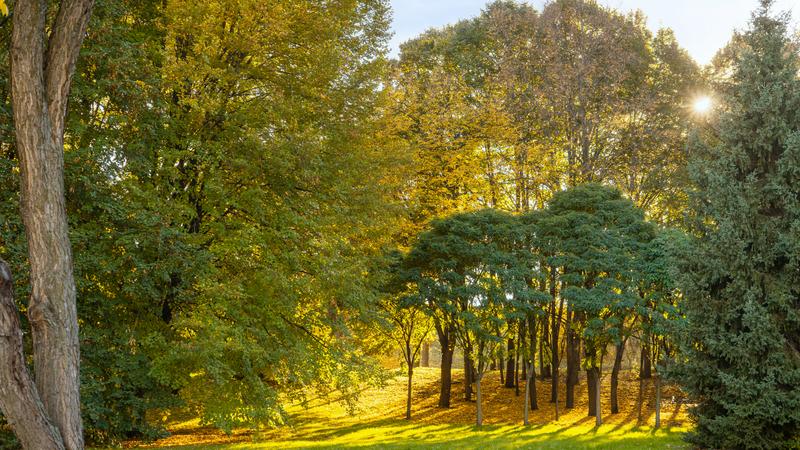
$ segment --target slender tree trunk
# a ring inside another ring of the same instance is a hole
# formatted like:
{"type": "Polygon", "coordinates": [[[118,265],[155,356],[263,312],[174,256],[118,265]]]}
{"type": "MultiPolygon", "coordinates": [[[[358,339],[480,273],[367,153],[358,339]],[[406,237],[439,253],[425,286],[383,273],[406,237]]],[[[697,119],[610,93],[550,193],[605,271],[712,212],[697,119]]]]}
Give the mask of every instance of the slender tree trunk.
{"type": "Polygon", "coordinates": [[[640,369],[640,378],[645,379],[650,379],[652,375],[649,345],[647,337],[645,335],[645,339],[642,340],[642,344],[640,362],[641,360],[640,369]]]}
{"type": "Polygon", "coordinates": [[[483,374],[477,374],[475,382],[476,386],[476,424],[478,427],[482,426],[483,419],[482,402],[481,377],[482,379],[483,374]]]}
{"type": "Polygon", "coordinates": [[[616,350],[614,364],[612,370],[610,384],[611,391],[610,395],[611,413],[616,415],[619,411],[618,400],[618,379],[624,352],[625,342],[624,340],[616,345],[616,350]]]}
{"type": "MultiPolygon", "coordinates": [[[[549,364],[545,364],[545,349],[549,347],[549,343],[550,339],[549,334],[549,325],[550,311],[545,310],[545,317],[542,323],[542,338],[539,342],[539,356],[540,376],[543,381],[551,376],[549,364]]],[[[554,313],[555,307],[554,302],[550,308],[554,313]]]]}
{"type": "Polygon", "coordinates": [[[566,408],[570,409],[574,407],[574,389],[576,385],[578,366],[576,362],[575,354],[580,350],[576,348],[578,344],[578,339],[572,325],[574,313],[571,312],[568,306],[567,317],[567,340],[566,344],[567,358],[566,396],[566,408]]]}
{"type": "MultiPolygon", "coordinates": [[[[517,366],[520,367],[522,379],[527,379],[528,363],[527,365],[520,356],[523,352],[521,350],[526,343],[527,337],[527,321],[521,321],[520,331],[517,346],[517,366]]],[[[518,388],[520,383],[517,383],[518,388]]]]}
{"type": "Polygon", "coordinates": [[[464,397],[465,401],[471,401],[472,399],[473,388],[472,385],[474,382],[473,376],[474,372],[474,363],[470,355],[471,353],[471,349],[464,349],[464,397]]]}
{"type": "Polygon", "coordinates": [[[516,342],[516,347],[514,355],[514,380],[515,396],[519,397],[520,393],[519,379],[520,363],[520,352],[522,340],[522,336],[521,332],[522,324],[520,324],[520,333],[518,333],[518,338],[516,342]]]}
{"type": "MultiPolygon", "coordinates": [[[[28,306],[28,316],[32,331],[36,389],[48,418],[57,429],[67,450],[78,450],[84,447],[80,409],[79,342],[75,286],[64,195],[63,163],[63,137],[68,98],[75,66],[93,5],[93,0],[63,0],[47,33],[47,1],[15,1],[10,51],[12,100],[16,140],[21,172],[20,183],[21,212],[26,234],[30,264],[31,295],[28,306]]],[[[16,420],[15,427],[23,426],[16,420]]]]}
{"type": "MultiPolygon", "coordinates": [[[[558,308],[556,308],[556,302],[557,287],[556,283],[557,269],[554,267],[550,267],[550,295],[553,299],[551,315],[551,327],[552,333],[550,341],[550,356],[552,372],[551,375],[551,402],[556,403],[557,409],[560,369],[560,364],[559,345],[561,324],[564,308],[564,298],[560,299],[558,308]]],[[[558,417],[558,410],[556,414],[558,417]]]]}
{"type": "Polygon", "coordinates": [[[598,427],[602,425],[602,419],[601,396],[601,371],[599,367],[595,368],[596,372],[595,378],[596,378],[594,395],[595,401],[595,408],[596,426],[598,427]]]}
{"type": "Polygon", "coordinates": [[[63,441],[59,432],[51,423],[48,418],[28,370],[23,352],[23,335],[19,320],[17,307],[13,297],[13,282],[10,270],[4,261],[0,260],[0,409],[25,449],[64,449],[63,441]]]}
{"type": "Polygon", "coordinates": [[[535,368],[534,359],[536,344],[537,327],[535,317],[531,317],[529,320],[529,325],[528,329],[530,342],[529,343],[532,355],[528,367],[526,387],[526,395],[527,399],[526,404],[530,403],[530,409],[534,410],[538,409],[535,368]]]}
{"type": "Polygon", "coordinates": [[[406,416],[406,420],[411,420],[412,395],[413,367],[409,365],[408,369],[407,392],[406,416]]]}
{"type": "Polygon", "coordinates": [[[529,425],[529,413],[530,409],[536,409],[536,394],[534,368],[532,360],[530,363],[525,362],[528,367],[525,389],[524,414],[524,418],[523,422],[525,426],[529,425]]]}
{"type": "Polygon", "coordinates": [[[504,386],[507,388],[514,388],[514,339],[510,337],[507,341],[507,358],[505,372],[505,382],[504,386]]]}
{"type": "Polygon", "coordinates": [[[587,385],[588,403],[587,402],[588,410],[588,416],[593,417],[596,415],[596,408],[597,404],[595,397],[597,379],[596,378],[596,372],[595,368],[586,368],[587,381],[587,385]]]}

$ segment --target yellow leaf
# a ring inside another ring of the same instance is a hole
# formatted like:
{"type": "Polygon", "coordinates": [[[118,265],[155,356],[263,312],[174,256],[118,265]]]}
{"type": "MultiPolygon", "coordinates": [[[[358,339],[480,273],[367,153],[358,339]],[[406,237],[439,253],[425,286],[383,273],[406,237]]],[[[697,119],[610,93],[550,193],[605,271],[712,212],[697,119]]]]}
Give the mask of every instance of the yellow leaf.
{"type": "Polygon", "coordinates": [[[9,12],[4,0],[0,0],[0,14],[5,15],[7,16],[9,12]]]}

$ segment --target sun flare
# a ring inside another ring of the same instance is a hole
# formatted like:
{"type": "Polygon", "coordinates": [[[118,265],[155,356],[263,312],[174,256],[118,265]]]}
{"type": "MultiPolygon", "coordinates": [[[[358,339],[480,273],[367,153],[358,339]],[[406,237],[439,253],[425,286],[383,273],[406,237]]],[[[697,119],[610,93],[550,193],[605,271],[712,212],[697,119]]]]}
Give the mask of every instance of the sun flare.
{"type": "Polygon", "coordinates": [[[693,111],[698,114],[704,114],[708,112],[713,107],[713,102],[711,98],[707,96],[697,97],[694,102],[692,106],[693,111]]]}

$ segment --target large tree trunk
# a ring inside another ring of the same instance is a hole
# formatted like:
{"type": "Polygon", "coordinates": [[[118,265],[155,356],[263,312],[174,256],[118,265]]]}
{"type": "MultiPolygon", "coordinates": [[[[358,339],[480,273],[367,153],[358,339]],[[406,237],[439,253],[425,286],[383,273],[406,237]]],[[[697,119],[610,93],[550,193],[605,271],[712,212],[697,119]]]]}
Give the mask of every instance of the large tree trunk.
{"type": "Polygon", "coordinates": [[[21,172],[21,212],[26,234],[30,264],[31,295],[28,310],[32,333],[36,386],[48,417],[58,430],[67,450],[83,449],[83,442],[79,390],[79,340],[75,286],[64,196],[63,167],[63,137],[68,98],[73,73],[93,4],[93,0],[64,0],[61,4],[48,38],[46,34],[47,1],[17,1],[14,5],[11,47],[11,71],[12,105],[21,172]]]}
{"type": "Polygon", "coordinates": [[[6,263],[0,260],[0,408],[25,449],[63,449],[64,445],[60,433],[49,421],[25,362],[23,351],[23,335],[19,320],[17,308],[13,296],[13,283],[11,273],[6,263]]]}
{"type": "Polygon", "coordinates": [[[430,367],[430,343],[426,341],[426,342],[423,343],[422,348],[420,362],[421,367],[430,367]]]}
{"type": "Polygon", "coordinates": [[[616,350],[614,364],[612,370],[610,384],[610,399],[611,413],[615,414],[619,412],[618,399],[618,380],[624,353],[625,341],[622,341],[616,345],[616,350]]]}

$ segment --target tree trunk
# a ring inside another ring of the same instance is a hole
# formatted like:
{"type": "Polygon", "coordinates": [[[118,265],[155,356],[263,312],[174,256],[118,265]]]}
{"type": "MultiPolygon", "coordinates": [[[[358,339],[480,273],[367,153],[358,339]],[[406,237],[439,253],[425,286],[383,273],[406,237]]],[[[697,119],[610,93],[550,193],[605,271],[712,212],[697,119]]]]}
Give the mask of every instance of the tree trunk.
{"type": "Polygon", "coordinates": [[[478,374],[475,381],[476,387],[476,424],[478,427],[482,426],[483,419],[482,402],[482,397],[481,382],[482,374],[478,374]]]}
{"type": "Polygon", "coordinates": [[[611,413],[616,415],[619,411],[618,400],[618,379],[623,357],[625,343],[624,341],[617,344],[614,363],[612,370],[610,384],[610,388],[611,390],[610,395],[611,413]]]}
{"type": "Polygon", "coordinates": [[[25,449],[64,449],[63,441],[59,432],[51,423],[48,418],[28,370],[23,352],[23,335],[19,320],[17,307],[13,297],[13,282],[10,270],[4,261],[0,260],[0,409],[25,449]]]}
{"type": "Polygon", "coordinates": [[[505,381],[504,365],[501,359],[501,363],[499,365],[499,370],[500,384],[503,385],[505,381]]]}
{"type": "Polygon", "coordinates": [[[595,368],[596,372],[595,378],[596,378],[594,398],[595,398],[595,408],[596,426],[598,427],[602,425],[602,419],[601,396],[601,372],[599,367],[595,368]]]}
{"type": "Polygon", "coordinates": [[[472,400],[472,396],[473,390],[472,385],[474,382],[473,376],[474,372],[474,364],[470,355],[471,349],[464,349],[464,399],[468,402],[472,400]]]}
{"type": "Polygon", "coordinates": [[[523,422],[525,426],[529,425],[529,411],[532,409],[537,409],[536,400],[536,391],[535,384],[534,365],[532,361],[526,364],[528,367],[525,390],[524,414],[524,418],[523,422]]]}
{"type": "Polygon", "coordinates": [[[596,377],[596,368],[586,368],[587,382],[587,392],[588,400],[587,404],[588,408],[588,416],[593,417],[596,415],[596,409],[597,403],[595,398],[597,378],[596,377]]]}
{"type": "MultiPolygon", "coordinates": [[[[517,346],[517,366],[520,367],[521,373],[521,378],[527,380],[527,370],[528,366],[525,362],[520,356],[523,352],[521,350],[526,343],[527,335],[527,321],[521,321],[520,331],[517,346]]],[[[520,383],[517,383],[518,388],[520,383]]]]}
{"type": "Polygon", "coordinates": [[[514,339],[510,337],[507,341],[507,358],[505,372],[505,382],[504,386],[507,388],[514,388],[514,339]]]}
{"type": "Polygon", "coordinates": [[[17,1],[14,5],[10,58],[13,113],[21,176],[20,194],[22,219],[25,227],[30,265],[31,294],[28,313],[32,333],[36,388],[48,417],[57,429],[67,450],[83,449],[83,435],[80,411],[79,342],[75,286],[64,196],[63,164],[63,137],[68,98],[75,66],[93,5],[93,0],[65,0],[61,4],[46,38],[47,1],[17,1]]]}
{"type": "Polygon", "coordinates": [[[640,379],[650,379],[652,375],[650,355],[649,349],[649,345],[645,339],[643,339],[642,343],[640,362],[640,379]]]}
{"type": "MultiPolygon", "coordinates": [[[[549,344],[549,318],[550,314],[545,309],[545,316],[542,322],[542,337],[539,342],[539,356],[540,376],[543,381],[551,376],[550,371],[550,365],[545,363],[545,348],[548,348],[549,344]]],[[[554,312],[556,306],[553,304],[551,308],[554,312]]],[[[531,353],[535,355],[535,352],[531,353]]]]}
{"type": "Polygon", "coordinates": [[[422,348],[420,363],[421,367],[430,367],[430,343],[426,341],[426,342],[423,343],[422,348]]]}
{"type": "MultiPolygon", "coordinates": [[[[550,341],[551,363],[551,402],[557,402],[560,370],[560,359],[558,351],[558,346],[560,331],[560,312],[558,318],[556,315],[555,303],[553,306],[551,327],[552,331],[552,336],[550,341]]],[[[561,309],[563,306],[563,300],[560,307],[561,309]]],[[[552,293],[554,288],[550,288],[552,293]]]]}
{"type": "MultiPolygon", "coordinates": [[[[519,397],[520,393],[519,383],[520,361],[520,352],[522,340],[522,332],[518,333],[518,338],[516,342],[516,346],[514,354],[514,380],[515,396],[519,397]]],[[[520,332],[522,326],[520,323],[520,332]]]]}
{"type": "Polygon", "coordinates": [[[536,338],[537,332],[536,319],[532,316],[529,320],[528,332],[529,330],[529,343],[532,355],[528,367],[526,387],[526,395],[528,399],[526,405],[529,401],[531,410],[537,410],[538,408],[536,384],[536,379],[534,359],[536,347],[536,338]]]}
{"type": "Polygon", "coordinates": [[[406,416],[406,420],[411,420],[412,392],[413,368],[413,367],[409,366],[408,369],[407,393],[406,416]]]}
{"type": "Polygon", "coordinates": [[[574,407],[574,389],[577,384],[577,377],[579,365],[579,360],[575,357],[579,350],[577,347],[579,343],[575,331],[572,326],[574,315],[568,308],[567,317],[567,350],[567,366],[566,389],[566,408],[570,409],[574,407]]]}
{"type": "Polygon", "coordinates": [[[439,338],[441,349],[440,380],[440,394],[438,403],[438,407],[443,408],[449,408],[450,404],[452,377],[452,366],[454,350],[449,342],[451,338],[448,332],[437,325],[437,334],[439,338]]]}

